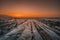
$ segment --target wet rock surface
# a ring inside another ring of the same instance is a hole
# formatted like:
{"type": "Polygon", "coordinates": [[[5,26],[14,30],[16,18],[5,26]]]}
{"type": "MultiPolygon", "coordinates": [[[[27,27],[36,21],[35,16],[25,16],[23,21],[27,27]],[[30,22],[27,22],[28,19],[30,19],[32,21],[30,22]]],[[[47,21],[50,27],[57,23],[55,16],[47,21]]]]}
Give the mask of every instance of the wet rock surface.
{"type": "MultiPolygon", "coordinates": [[[[44,19],[15,19],[11,17],[8,17],[8,16],[2,16],[0,17],[0,40],[60,40],[60,29],[59,28],[60,28],[59,23],[57,23],[56,26],[55,23],[56,21],[52,21],[53,24],[52,25],[50,24],[51,23],[50,21],[54,19],[51,19],[51,20],[47,21],[48,19],[45,18],[44,19]],[[51,26],[50,25],[51,25],[51,26]],[[57,26],[58,25],[58,26],[57,26]]],[[[57,18],[56,20],[58,20],[57,18]]],[[[55,20],[55,19],[54,20],[55,20]]],[[[58,22],[59,22],[59,21],[58,22]]]]}

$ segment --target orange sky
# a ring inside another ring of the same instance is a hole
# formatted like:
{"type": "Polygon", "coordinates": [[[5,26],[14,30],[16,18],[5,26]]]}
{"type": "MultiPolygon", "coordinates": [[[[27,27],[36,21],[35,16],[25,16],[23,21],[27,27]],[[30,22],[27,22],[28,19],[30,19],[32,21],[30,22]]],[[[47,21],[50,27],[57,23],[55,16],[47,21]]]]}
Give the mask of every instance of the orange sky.
{"type": "Polygon", "coordinates": [[[56,2],[54,5],[52,1],[52,4],[48,2],[49,3],[43,2],[44,3],[40,2],[42,3],[38,2],[20,2],[22,3],[14,2],[4,2],[6,1],[3,2],[2,0],[0,10],[0,15],[3,14],[4,15],[8,15],[14,17],[60,17],[60,14],[58,10],[58,7],[56,4],[55,6],[56,2]],[[57,7],[55,7],[56,5],[57,7]]]}
{"type": "Polygon", "coordinates": [[[1,11],[3,15],[8,15],[14,17],[57,17],[59,13],[52,12],[48,13],[50,12],[27,12],[29,13],[25,12],[12,12],[8,11],[10,12],[5,11],[1,11]]]}

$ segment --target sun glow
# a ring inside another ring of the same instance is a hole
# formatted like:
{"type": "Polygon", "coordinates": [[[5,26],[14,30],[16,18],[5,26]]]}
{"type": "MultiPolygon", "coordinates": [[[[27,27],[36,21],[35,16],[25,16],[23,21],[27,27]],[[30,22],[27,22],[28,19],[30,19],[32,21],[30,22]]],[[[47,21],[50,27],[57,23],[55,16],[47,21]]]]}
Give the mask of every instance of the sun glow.
{"type": "Polygon", "coordinates": [[[6,15],[11,16],[16,18],[27,17],[60,17],[60,14],[57,9],[59,7],[55,7],[53,3],[51,5],[50,3],[46,4],[44,1],[44,3],[38,2],[19,2],[19,3],[15,1],[16,2],[12,2],[8,1],[10,2],[2,2],[1,5],[0,9],[1,7],[0,11],[0,15],[3,14],[1,15],[6,15]]]}

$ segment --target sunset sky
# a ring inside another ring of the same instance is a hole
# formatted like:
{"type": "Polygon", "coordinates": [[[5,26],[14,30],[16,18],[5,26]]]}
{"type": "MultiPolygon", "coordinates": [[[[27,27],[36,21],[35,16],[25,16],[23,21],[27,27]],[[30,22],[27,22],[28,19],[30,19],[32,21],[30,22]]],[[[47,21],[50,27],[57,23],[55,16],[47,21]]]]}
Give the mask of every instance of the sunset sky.
{"type": "Polygon", "coordinates": [[[23,17],[60,17],[59,9],[60,7],[59,6],[59,2],[57,1],[2,1],[4,0],[0,1],[0,15],[6,15],[14,17],[20,17],[18,18],[23,17]]]}

